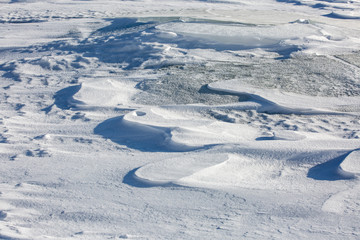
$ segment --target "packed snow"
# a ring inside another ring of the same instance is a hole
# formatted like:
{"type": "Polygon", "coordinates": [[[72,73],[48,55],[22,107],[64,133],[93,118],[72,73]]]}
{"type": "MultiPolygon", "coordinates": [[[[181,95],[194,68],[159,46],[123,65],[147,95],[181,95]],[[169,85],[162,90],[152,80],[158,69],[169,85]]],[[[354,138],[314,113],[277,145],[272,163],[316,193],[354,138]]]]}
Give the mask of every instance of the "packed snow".
{"type": "Polygon", "coordinates": [[[324,0],[172,0],[168,1],[136,0],[88,0],[0,0],[0,239],[360,239],[360,1],[324,0]]]}

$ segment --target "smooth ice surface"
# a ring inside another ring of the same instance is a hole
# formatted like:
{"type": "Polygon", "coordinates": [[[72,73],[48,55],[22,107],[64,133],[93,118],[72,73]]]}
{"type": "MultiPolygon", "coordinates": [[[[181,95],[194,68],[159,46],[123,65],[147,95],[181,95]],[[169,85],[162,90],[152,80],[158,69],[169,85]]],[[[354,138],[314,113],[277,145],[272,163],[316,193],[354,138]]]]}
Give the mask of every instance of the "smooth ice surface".
{"type": "Polygon", "coordinates": [[[360,239],[360,201],[360,2],[336,0],[173,0],[169,1],[135,0],[78,1],[62,0],[0,0],[0,239],[360,239]]]}

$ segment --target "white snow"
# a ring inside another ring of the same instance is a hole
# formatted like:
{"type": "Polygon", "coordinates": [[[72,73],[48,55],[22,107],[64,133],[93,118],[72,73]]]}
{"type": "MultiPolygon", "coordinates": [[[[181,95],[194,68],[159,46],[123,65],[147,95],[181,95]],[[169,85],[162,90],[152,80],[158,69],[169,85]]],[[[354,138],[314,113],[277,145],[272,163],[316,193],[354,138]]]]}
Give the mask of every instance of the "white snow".
{"type": "Polygon", "coordinates": [[[202,0],[194,1],[178,0],[164,1],[142,0],[38,1],[0,0],[0,239],[360,239],[360,233],[360,163],[360,1],[300,0],[202,0]]]}

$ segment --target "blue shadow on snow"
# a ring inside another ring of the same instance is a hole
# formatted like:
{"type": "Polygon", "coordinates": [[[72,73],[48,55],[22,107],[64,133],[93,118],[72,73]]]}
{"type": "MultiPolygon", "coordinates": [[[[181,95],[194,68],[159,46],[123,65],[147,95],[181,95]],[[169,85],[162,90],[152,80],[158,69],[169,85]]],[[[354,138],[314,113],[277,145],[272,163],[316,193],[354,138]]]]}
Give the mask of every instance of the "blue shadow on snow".
{"type": "Polygon", "coordinates": [[[342,162],[346,159],[346,157],[354,151],[358,150],[360,149],[356,149],[348,152],[333,159],[321,164],[315,166],[311,168],[308,172],[307,177],[312,178],[316,180],[322,180],[331,181],[342,180],[353,179],[356,177],[355,174],[348,172],[344,171],[340,166],[342,162]]]}

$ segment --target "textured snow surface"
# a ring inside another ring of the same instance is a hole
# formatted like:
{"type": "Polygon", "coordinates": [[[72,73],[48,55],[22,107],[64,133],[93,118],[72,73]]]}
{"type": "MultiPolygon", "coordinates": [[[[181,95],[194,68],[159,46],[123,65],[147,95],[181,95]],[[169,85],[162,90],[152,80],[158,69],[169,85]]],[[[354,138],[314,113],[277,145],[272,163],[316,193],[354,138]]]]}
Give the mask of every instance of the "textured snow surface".
{"type": "Polygon", "coordinates": [[[166,1],[136,0],[130,1],[0,0],[0,239],[360,239],[360,1],[324,0],[230,0],[166,1]]]}

